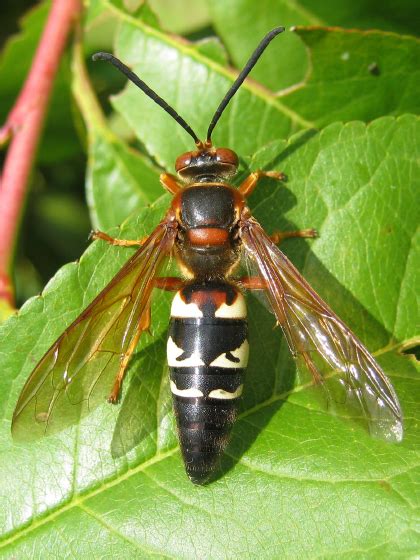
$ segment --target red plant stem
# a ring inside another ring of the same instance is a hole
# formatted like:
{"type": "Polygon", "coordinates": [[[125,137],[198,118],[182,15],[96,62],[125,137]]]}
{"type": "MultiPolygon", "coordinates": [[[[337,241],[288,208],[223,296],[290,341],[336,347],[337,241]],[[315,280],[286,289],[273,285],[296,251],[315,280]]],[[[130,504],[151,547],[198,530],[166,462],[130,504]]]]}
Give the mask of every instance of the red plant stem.
{"type": "Polygon", "coordinates": [[[35,157],[54,80],[68,35],[82,8],[82,2],[78,0],[54,0],[28,76],[16,102],[0,132],[0,142],[12,137],[6,157],[0,184],[0,298],[13,305],[13,285],[10,277],[13,261],[15,244],[25,200],[29,177],[35,157]]]}

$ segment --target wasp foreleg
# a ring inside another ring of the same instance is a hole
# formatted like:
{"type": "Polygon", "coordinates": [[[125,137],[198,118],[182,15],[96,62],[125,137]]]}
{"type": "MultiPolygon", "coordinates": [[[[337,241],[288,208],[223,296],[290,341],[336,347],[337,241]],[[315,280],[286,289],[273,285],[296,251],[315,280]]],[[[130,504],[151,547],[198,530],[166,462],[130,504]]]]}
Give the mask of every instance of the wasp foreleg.
{"type": "Polygon", "coordinates": [[[91,231],[89,239],[94,240],[100,239],[110,244],[116,246],[122,246],[126,247],[133,246],[141,246],[146,238],[143,238],[139,240],[126,240],[114,238],[103,232],[99,231],[91,231]]]}
{"type": "Polygon", "coordinates": [[[284,173],[276,171],[266,171],[258,170],[253,172],[243,181],[239,187],[239,191],[244,197],[248,197],[253,191],[257,185],[258,182],[261,178],[266,177],[272,178],[281,181],[285,179],[284,173]]]}
{"type": "Polygon", "coordinates": [[[164,188],[172,194],[174,195],[178,193],[182,188],[182,186],[177,180],[176,176],[166,173],[164,173],[160,175],[160,182],[164,188]]]}

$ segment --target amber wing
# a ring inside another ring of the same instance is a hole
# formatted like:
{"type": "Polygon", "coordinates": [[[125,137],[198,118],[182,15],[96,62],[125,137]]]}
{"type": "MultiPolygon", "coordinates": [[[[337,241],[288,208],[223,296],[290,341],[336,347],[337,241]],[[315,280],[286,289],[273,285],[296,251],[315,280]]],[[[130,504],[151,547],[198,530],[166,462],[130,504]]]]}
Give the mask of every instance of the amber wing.
{"type": "Polygon", "coordinates": [[[72,324],[64,332],[45,354],[28,379],[20,395],[12,420],[12,433],[15,440],[24,441],[32,440],[57,431],[76,422],[108,397],[111,391],[114,379],[119,369],[120,361],[138,332],[146,325],[154,279],[165,257],[170,253],[176,233],[174,227],[169,224],[162,222],[107,286],[72,324]]]}
{"type": "Polygon", "coordinates": [[[372,436],[389,441],[401,441],[403,436],[402,415],[398,399],[392,386],[380,367],[364,346],[350,330],[334,313],[309,285],[294,266],[269,238],[260,225],[252,217],[242,221],[240,235],[247,254],[255,263],[267,286],[267,294],[270,305],[284,333],[291,351],[312,374],[316,382],[324,388],[328,403],[334,409],[343,410],[350,416],[364,420],[372,436]]]}

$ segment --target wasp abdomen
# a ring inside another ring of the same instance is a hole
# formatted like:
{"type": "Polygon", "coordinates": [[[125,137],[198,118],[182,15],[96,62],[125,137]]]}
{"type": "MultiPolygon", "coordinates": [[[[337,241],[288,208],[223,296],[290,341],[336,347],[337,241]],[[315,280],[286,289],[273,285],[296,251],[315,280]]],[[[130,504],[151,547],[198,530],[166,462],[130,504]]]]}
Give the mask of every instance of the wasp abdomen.
{"type": "Polygon", "coordinates": [[[178,428],[181,448],[187,472],[193,483],[205,483],[215,468],[219,458],[228,443],[231,428],[236,418],[239,400],[242,393],[244,372],[248,359],[246,308],[243,296],[234,286],[227,283],[207,282],[187,285],[177,293],[172,304],[171,319],[167,350],[168,362],[170,369],[170,382],[178,428]]]}

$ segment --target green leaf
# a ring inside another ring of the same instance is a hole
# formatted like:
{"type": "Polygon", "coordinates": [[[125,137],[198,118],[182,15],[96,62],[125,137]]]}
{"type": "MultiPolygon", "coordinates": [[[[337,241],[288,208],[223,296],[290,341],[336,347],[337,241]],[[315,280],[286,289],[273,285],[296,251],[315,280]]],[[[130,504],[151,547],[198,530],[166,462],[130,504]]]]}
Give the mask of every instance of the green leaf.
{"type": "MultiPolygon", "coordinates": [[[[303,0],[298,2],[289,0],[268,0],[262,3],[245,0],[234,0],[227,2],[220,0],[208,0],[207,4],[216,30],[224,42],[236,66],[243,67],[258,39],[271,29],[277,26],[282,25],[288,28],[292,26],[338,26],[346,28],[375,29],[405,33],[419,34],[416,25],[418,5],[414,0],[405,0],[398,4],[398,8],[392,3],[385,3],[379,0],[342,0],[338,2],[333,1],[303,0]]],[[[255,79],[274,91],[291,86],[303,80],[308,70],[308,60],[304,45],[288,32],[279,41],[275,41],[270,47],[270,55],[265,55],[253,72],[255,79]]]]}
{"type": "Polygon", "coordinates": [[[418,61],[420,54],[420,41],[412,37],[376,31],[361,32],[326,28],[297,28],[296,32],[302,39],[307,47],[310,59],[310,68],[304,81],[280,96],[282,102],[306,119],[321,127],[334,121],[358,119],[369,121],[384,115],[399,115],[411,112],[417,114],[420,110],[420,103],[417,86],[420,76],[418,61]]]}
{"type": "MultiPolygon", "coordinates": [[[[5,122],[7,115],[11,109],[30,69],[33,55],[40,39],[52,2],[44,1],[26,14],[21,23],[22,30],[7,41],[1,54],[0,63],[0,122],[5,122]]],[[[74,128],[72,114],[72,105],[70,93],[70,75],[68,59],[64,56],[55,79],[47,120],[38,155],[38,160],[42,163],[49,163],[70,157],[81,150],[81,147],[74,128]]]]}
{"type": "Polygon", "coordinates": [[[228,61],[228,56],[226,51],[222,43],[219,38],[214,37],[210,37],[202,40],[194,44],[198,51],[205,56],[213,60],[217,63],[221,65],[227,65],[228,61]]]}
{"type": "MultiPolygon", "coordinates": [[[[418,152],[419,122],[416,117],[382,118],[368,125],[358,122],[330,125],[321,132],[303,131],[288,141],[275,141],[250,158],[249,166],[283,169],[289,178],[285,185],[265,179],[249,200],[252,210],[268,231],[316,226],[321,236],[311,243],[296,239],[285,242],[284,249],[309,280],[376,355],[397,390],[405,416],[405,440],[398,446],[372,440],[364,431],[317,408],[312,392],[296,381],[294,365],[279,331],[273,328],[273,317],[256,299],[249,297],[251,354],[243,405],[223,467],[223,477],[206,487],[193,487],[184,472],[174,434],[165,367],[165,343],[170,297],[159,292],[153,308],[153,337],[145,336],[130,366],[122,405],[116,408],[105,403],[75,427],[31,445],[13,445],[10,436],[10,419],[20,389],[38,359],[71,320],[75,318],[131,254],[131,250],[94,243],[77,263],[65,266],[48,285],[42,296],[31,300],[0,328],[0,418],[0,517],[2,558],[63,557],[71,553],[74,557],[157,558],[304,558],[323,557],[364,558],[415,557],[420,545],[415,528],[415,485],[419,464],[418,441],[418,376],[415,359],[399,352],[416,344],[414,276],[418,268],[419,255],[415,245],[417,192],[419,187],[418,152]],[[137,415],[150,431],[127,456],[113,460],[110,449],[112,437],[137,415]]],[[[112,233],[125,238],[141,237],[157,223],[170,202],[166,196],[112,233]]]]}
{"type": "Polygon", "coordinates": [[[169,3],[165,0],[149,0],[149,3],[160,20],[162,27],[174,33],[183,34],[188,34],[208,24],[209,18],[207,4],[206,0],[179,0],[169,3]]]}
{"type": "Polygon", "coordinates": [[[107,230],[111,227],[121,224],[127,216],[138,211],[162,194],[162,188],[159,182],[159,171],[150,164],[136,151],[114,137],[110,140],[97,130],[92,134],[89,146],[89,153],[87,186],[93,224],[98,229],[107,230]]]}

